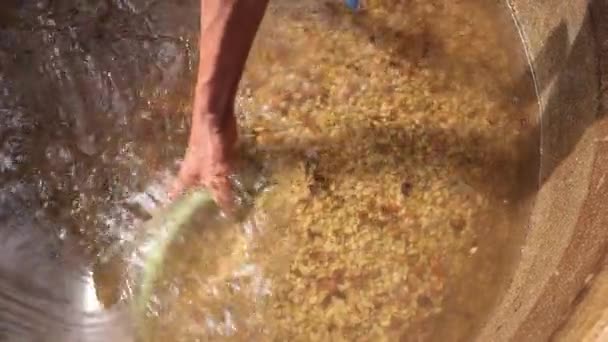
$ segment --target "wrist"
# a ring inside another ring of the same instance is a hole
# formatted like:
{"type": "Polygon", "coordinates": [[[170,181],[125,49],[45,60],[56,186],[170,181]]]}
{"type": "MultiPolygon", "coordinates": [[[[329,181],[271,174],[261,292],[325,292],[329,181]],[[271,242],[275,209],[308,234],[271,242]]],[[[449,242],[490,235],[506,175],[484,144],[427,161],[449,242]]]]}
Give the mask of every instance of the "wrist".
{"type": "Polygon", "coordinates": [[[219,80],[208,80],[199,76],[195,90],[192,114],[193,119],[205,124],[214,124],[219,127],[227,115],[232,115],[236,93],[225,81],[219,80]]]}
{"type": "Polygon", "coordinates": [[[223,146],[229,150],[236,142],[237,134],[236,121],[232,110],[210,110],[204,106],[193,108],[190,138],[190,145],[213,145],[210,147],[223,146]]]}

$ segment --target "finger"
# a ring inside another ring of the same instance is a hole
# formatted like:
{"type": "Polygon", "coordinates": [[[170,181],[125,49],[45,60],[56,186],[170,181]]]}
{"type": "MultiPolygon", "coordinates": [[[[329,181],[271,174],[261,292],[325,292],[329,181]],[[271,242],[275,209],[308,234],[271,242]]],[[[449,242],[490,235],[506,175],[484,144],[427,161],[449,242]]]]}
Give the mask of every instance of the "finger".
{"type": "Polygon", "coordinates": [[[195,186],[199,182],[199,178],[197,173],[193,171],[186,167],[182,166],[178,175],[178,176],[173,183],[169,192],[169,199],[173,200],[180,195],[189,188],[195,186]]]}
{"type": "Polygon", "coordinates": [[[235,214],[236,206],[235,195],[233,190],[232,185],[228,177],[218,177],[213,180],[207,187],[211,190],[214,199],[218,205],[226,214],[231,215],[235,214]]]}

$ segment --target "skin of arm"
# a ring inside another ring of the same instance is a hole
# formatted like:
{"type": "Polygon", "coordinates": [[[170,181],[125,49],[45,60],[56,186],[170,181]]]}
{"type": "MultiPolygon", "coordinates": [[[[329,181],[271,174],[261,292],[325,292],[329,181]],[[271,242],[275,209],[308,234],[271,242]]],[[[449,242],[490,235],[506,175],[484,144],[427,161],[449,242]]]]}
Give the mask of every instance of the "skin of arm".
{"type": "Polygon", "coordinates": [[[268,4],[268,0],[201,0],[199,59],[199,64],[193,106],[191,131],[187,150],[176,181],[171,192],[174,196],[193,186],[202,185],[209,189],[218,203],[225,208],[230,207],[233,202],[232,190],[228,177],[232,172],[237,136],[237,129],[234,111],[235,97],[248,55],[268,4]]]}

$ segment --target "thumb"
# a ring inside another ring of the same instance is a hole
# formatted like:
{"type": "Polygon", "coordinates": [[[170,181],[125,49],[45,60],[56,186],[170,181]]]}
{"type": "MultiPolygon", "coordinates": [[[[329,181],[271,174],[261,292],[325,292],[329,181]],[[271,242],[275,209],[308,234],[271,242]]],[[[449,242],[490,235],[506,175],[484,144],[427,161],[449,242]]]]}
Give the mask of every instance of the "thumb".
{"type": "Polygon", "coordinates": [[[171,200],[174,200],[185,191],[189,188],[195,186],[199,181],[199,177],[197,172],[183,163],[178,175],[171,186],[170,190],[168,195],[171,200]]]}

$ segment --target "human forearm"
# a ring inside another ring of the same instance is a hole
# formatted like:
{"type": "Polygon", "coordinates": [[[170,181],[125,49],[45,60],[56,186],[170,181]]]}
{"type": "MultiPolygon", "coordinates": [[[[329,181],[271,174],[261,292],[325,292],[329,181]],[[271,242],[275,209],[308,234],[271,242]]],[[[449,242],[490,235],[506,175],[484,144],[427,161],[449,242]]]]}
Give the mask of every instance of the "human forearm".
{"type": "Polygon", "coordinates": [[[229,178],[233,171],[234,147],[237,137],[237,131],[234,113],[234,101],[239,82],[256,33],[265,11],[268,0],[201,0],[201,23],[199,67],[193,107],[191,132],[187,150],[177,178],[172,190],[172,197],[193,186],[202,185],[208,188],[223,208],[230,208],[233,201],[232,191],[229,178]]]}
{"type": "Polygon", "coordinates": [[[210,120],[219,126],[228,119],[225,117],[233,115],[234,100],[240,79],[253,41],[269,0],[201,0],[201,24],[199,65],[193,114],[193,125],[210,120]]]}

